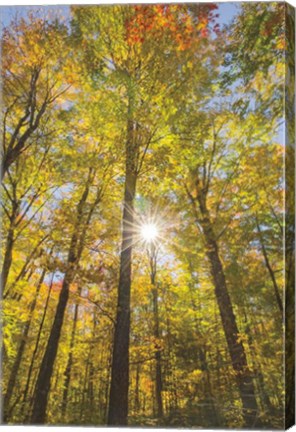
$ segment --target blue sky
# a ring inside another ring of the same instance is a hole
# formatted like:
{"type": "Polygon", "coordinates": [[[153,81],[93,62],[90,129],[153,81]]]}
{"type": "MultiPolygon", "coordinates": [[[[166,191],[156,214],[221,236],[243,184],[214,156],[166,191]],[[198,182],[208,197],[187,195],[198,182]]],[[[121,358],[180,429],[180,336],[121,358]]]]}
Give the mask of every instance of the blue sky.
{"type": "MultiPolygon", "coordinates": [[[[36,11],[40,11],[40,13],[46,15],[50,12],[60,12],[64,17],[68,17],[70,13],[70,5],[59,5],[55,6],[51,5],[47,6],[38,5],[40,6],[35,6],[5,6],[1,7],[0,11],[1,15],[1,25],[7,26],[16,15],[19,16],[25,17],[29,11],[35,10],[36,11]]],[[[219,16],[217,19],[217,21],[221,26],[225,24],[229,24],[234,16],[239,10],[239,2],[224,2],[222,3],[218,3],[218,10],[219,16]]]]}

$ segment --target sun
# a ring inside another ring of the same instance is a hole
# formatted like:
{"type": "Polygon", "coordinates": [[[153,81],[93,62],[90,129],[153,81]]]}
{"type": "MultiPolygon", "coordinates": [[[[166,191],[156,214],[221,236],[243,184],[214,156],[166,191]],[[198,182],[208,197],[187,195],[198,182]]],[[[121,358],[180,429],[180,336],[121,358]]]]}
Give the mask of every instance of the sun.
{"type": "Polygon", "coordinates": [[[147,242],[152,242],[157,238],[158,234],[158,230],[156,225],[152,223],[150,223],[142,225],[141,230],[141,235],[143,239],[147,242]]]}

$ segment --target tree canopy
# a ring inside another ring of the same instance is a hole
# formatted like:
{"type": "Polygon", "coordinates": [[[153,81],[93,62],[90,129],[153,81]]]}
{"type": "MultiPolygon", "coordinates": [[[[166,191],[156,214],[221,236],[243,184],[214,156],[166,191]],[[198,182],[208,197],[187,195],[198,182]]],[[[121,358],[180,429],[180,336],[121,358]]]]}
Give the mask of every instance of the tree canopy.
{"type": "MultiPolygon", "coordinates": [[[[291,140],[289,150],[282,137],[285,127],[292,138],[294,124],[285,122],[293,117],[292,72],[294,46],[289,45],[294,23],[289,5],[278,3],[242,3],[227,23],[222,3],[71,6],[66,16],[31,11],[13,19],[2,31],[3,110],[2,115],[2,235],[3,387],[4,402],[3,421],[8,424],[95,425],[185,427],[262,428],[283,429],[285,420],[284,343],[285,326],[292,333],[293,308],[289,308],[288,321],[284,322],[285,302],[284,289],[292,296],[293,265],[289,266],[293,252],[293,209],[291,198],[294,151],[291,140]],[[286,238],[288,248],[285,252],[282,238],[286,238]]],[[[289,359],[294,357],[289,345],[289,359]]]]}

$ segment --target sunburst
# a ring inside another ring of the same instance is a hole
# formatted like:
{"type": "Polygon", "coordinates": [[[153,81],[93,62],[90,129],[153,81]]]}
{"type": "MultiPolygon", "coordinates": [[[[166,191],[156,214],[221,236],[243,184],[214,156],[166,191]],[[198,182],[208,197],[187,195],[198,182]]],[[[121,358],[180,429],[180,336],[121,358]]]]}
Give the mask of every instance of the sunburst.
{"type": "Polygon", "coordinates": [[[144,241],[149,242],[153,242],[157,239],[159,232],[157,225],[154,223],[144,223],[141,227],[140,233],[144,241]]]}

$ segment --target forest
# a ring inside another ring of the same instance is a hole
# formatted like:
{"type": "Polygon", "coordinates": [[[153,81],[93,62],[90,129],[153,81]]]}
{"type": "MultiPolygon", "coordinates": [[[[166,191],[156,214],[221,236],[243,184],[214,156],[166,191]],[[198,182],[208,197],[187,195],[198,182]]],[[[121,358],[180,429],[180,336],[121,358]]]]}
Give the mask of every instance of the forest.
{"type": "Polygon", "coordinates": [[[281,429],[292,422],[293,393],[286,390],[293,383],[293,341],[283,335],[293,333],[293,239],[294,203],[292,193],[294,181],[294,9],[283,2],[197,3],[85,6],[3,8],[5,18],[2,33],[2,187],[1,211],[2,215],[2,423],[63,425],[281,429]]]}

